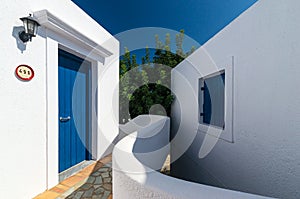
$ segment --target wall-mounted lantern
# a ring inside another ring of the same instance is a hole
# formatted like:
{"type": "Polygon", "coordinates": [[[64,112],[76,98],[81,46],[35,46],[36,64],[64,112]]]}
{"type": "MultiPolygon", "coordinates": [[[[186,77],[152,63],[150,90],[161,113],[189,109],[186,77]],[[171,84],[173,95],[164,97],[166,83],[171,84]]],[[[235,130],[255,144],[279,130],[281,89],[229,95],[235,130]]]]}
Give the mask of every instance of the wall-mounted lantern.
{"type": "Polygon", "coordinates": [[[20,18],[24,25],[25,31],[21,31],[19,34],[19,37],[24,43],[32,40],[32,37],[35,37],[37,33],[38,26],[40,26],[40,25],[35,18],[32,17],[30,13],[28,17],[24,17],[20,18]]]}

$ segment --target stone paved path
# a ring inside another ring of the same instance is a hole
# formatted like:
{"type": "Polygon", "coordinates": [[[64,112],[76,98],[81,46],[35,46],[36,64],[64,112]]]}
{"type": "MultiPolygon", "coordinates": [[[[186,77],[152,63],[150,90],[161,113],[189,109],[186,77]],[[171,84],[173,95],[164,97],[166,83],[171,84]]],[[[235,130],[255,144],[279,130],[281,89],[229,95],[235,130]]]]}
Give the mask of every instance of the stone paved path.
{"type": "Polygon", "coordinates": [[[91,165],[88,166],[72,176],[62,181],[54,187],[38,195],[33,199],[108,199],[112,199],[112,172],[111,163],[112,159],[111,155],[109,155],[91,165]]]}
{"type": "Polygon", "coordinates": [[[112,189],[112,172],[111,163],[108,163],[99,169],[95,171],[90,175],[85,183],[75,191],[73,193],[66,197],[66,199],[82,199],[80,198],[89,199],[107,199],[111,195],[112,189]]]}

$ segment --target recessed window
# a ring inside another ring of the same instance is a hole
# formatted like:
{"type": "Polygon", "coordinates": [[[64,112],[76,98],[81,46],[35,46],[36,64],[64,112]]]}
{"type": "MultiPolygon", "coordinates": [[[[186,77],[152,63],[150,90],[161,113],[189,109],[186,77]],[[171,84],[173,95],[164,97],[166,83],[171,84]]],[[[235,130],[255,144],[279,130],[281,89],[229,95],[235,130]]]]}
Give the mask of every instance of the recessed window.
{"type": "Polygon", "coordinates": [[[221,71],[199,79],[199,122],[202,124],[211,125],[225,129],[225,71],[221,71]]]}

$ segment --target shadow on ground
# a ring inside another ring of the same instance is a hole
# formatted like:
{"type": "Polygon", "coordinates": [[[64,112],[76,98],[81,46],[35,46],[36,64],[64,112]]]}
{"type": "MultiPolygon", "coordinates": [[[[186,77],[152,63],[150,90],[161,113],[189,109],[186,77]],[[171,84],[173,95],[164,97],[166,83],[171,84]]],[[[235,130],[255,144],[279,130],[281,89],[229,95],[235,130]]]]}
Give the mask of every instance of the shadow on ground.
{"type": "Polygon", "coordinates": [[[111,199],[112,197],[112,164],[110,159],[110,162],[104,164],[103,162],[97,162],[93,170],[90,174],[85,183],[78,188],[68,196],[67,195],[66,199],[106,199],[108,198],[111,199]]]}

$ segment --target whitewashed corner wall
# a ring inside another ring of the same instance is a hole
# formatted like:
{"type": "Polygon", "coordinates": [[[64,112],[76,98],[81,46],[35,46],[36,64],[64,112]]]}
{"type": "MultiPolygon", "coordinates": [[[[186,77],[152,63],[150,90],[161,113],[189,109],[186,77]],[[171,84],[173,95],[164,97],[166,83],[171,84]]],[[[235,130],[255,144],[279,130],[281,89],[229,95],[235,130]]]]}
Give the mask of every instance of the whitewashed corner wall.
{"type": "MultiPolygon", "coordinates": [[[[180,125],[186,134],[194,136],[190,146],[183,156],[172,165],[172,171],[174,175],[202,183],[214,185],[220,187],[268,196],[282,198],[300,198],[300,155],[300,136],[299,132],[300,126],[300,91],[297,87],[300,83],[300,56],[300,16],[299,12],[300,2],[296,0],[260,0],[200,48],[173,70],[172,83],[172,89],[177,98],[172,108],[173,117],[172,121],[173,135],[180,125]],[[215,67],[220,68],[224,67],[226,72],[229,66],[234,68],[232,87],[225,85],[226,89],[232,91],[233,99],[233,126],[232,133],[233,143],[223,138],[224,132],[218,140],[212,136],[207,137],[217,142],[212,151],[205,157],[199,158],[199,151],[207,134],[199,131],[198,120],[198,101],[189,98],[198,95],[198,80],[208,67],[213,71],[215,67]],[[185,87],[182,83],[182,79],[187,79],[185,87]],[[234,62],[229,62],[234,56],[234,62]],[[209,63],[214,63],[210,68],[209,63]]],[[[173,142],[172,154],[178,154],[178,148],[185,147],[179,142],[173,142]]]]}
{"type": "Polygon", "coordinates": [[[69,0],[19,1],[3,0],[0,5],[0,11],[5,14],[0,17],[0,23],[6,28],[1,28],[0,33],[2,37],[0,48],[1,75],[0,88],[1,95],[0,100],[0,130],[1,134],[0,145],[0,156],[2,160],[0,167],[0,192],[1,198],[31,198],[51,187],[58,183],[58,98],[57,51],[59,44],[84,55],[89,55],[89,51],[80,49],[80,44],[73,40],[69,40],[42,27],[39,28],[39,34],[24,46],[18,39],[18,33],[23,25],[19,18],[38,11],[47,10],[73,28],[80,31],[83,35],[113,53],[109,58],[95,62],[93,66],[98,67],[98,82],[107,86],[98,88],[99,112],[100,117],[96,118],[96,124],[92,127],[100,141],[92,144],[96,150],[95,157],[99,158],[104,155],[104,151],[109,152],[109,144],[118,133],[118,127],[116,121],[118,121],[118,97],[113,93],[117,93],[118,71],[119,43],[104,29],[73,3],[69,0]],[[34,69],[35,76],[30,82],[22,82],[16,78],[14,72],[16,67],[21,64],[28,64],[34,69]],[[97,122],[105,117],[105,122],[97,122]],[[102,95],[106,96],[105,100],[102,95]]]}

